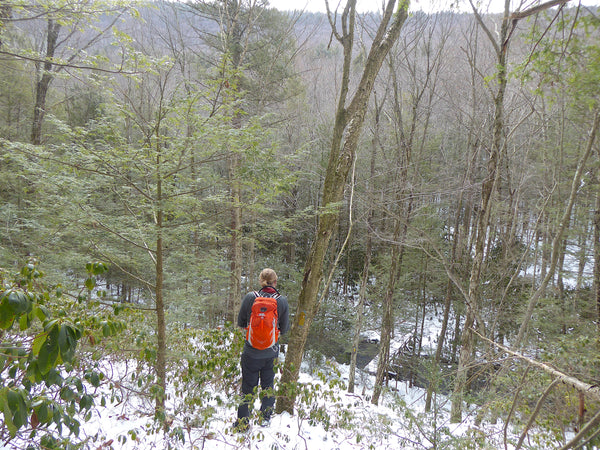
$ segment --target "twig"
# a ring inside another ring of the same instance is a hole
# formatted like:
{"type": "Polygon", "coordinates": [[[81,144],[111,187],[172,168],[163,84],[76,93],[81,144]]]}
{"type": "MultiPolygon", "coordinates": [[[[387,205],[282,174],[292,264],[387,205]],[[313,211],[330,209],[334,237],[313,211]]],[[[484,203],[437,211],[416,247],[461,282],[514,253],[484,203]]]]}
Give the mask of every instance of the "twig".
{"type": "Polygon", "coordinates": [[[586,433],[595,428],[600,424],[600,410],[581,430],[575,437],[559,450],[566,450],[570,448],[581,448],[588,442],[600,433],[600,429],[596,430],[588,439],[575,447],[574,447],[577,443],[586,433]]]}
{"type": "Polygon", "coordinates": [[[600,386],[596,385],[591,385],[550,366],[518,353],[501,344],[495,342],[478,333],[475,329],[471,330],[483,340],[488,342],[508,354],[523,360],[553,376],[558,378],[567,385],[587,395],[596,401],[600,401],[600,386]]]}
{"type": "Polygon", "coordinates": [[[518,450],[521,446],[528,432],[535,420],[545,400],[554,386],[556,386],[561,380],[557,377],[546,389],[542,395],[539,399],[533,412],[525,428],[522,433],[518,442],[514,450],[518,450]]]}
{"type": "Polygon", "coordinates": [[[511,20],[519,20],[555,6],[567,4],[569,0],[552,0],[527,9],[528,10],[514,12],[510,17],[511,20]]]}
{"type": "Polygon", "coordinates": [[[520,393],[523,385],[531,367],[532,366],[528,365],[524,373],[520,384],[515,394],[511,408],[511,409],[505,421],[505,424],[503,428],[504,438],[504,444],[505,450],[508,450],[507,439],[507,432],[509,423],[513,413],[516,408],[517,400],[520,393]]]}

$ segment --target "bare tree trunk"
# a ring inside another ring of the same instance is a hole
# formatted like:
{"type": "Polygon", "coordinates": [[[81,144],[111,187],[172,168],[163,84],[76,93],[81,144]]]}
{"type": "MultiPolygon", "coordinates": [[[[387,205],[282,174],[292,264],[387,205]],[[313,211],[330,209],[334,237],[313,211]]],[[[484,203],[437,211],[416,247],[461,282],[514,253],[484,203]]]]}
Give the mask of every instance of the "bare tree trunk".
{"type": "MultiPolygon", "coordinates": [[[[420,332],[415,326],[415,335],[418,331],[418,345],[414,345],[413,356],[418,359],[421,355],[423,338],[424,334],[424,330],[425,318],[427,310],[427,277],[428,257],[425,253],[423,256],[425,258],[423,271],[420,276],[422,281],[421,292],[422,307],[420,325],[420,332]]],[[[411,369],[411,379],[412,377],[412,371],[411,369]]]]}
{"type": "MultiPolygon", "coordinates": [[[[365,257],[360,284],[359,297],[356,314],[356,320],[354,326],[354,334],[351,352],[351,358],[349,371],[348,392],[354,393],[357,357],[364,316],[364,306],[370,270],[370,266],[372,254],[372,236],[373,202],[372,183],[367,180],[366,195],[368,203],[368,208],[366,222],[366,230],[365,257]]],[[[380,122],[380,115],[381,109],[378,105],[375,93],[375,123],[371,148],[371,152],[370,175],[369,180],[373,179],[375,175],[375,166],[379,142],[380,122]]]]}
{"type": "Polygon", "coordinates": [[[12,5],[7,2],[3,1],[0,7],[0,49],[2,48],[3,42],[1,38],[6,26],[5,21],[11,18],[12,14],[12,5]]]}
{"type": "MultiPolygon", "coordinates": [[[[467,298],[467,315],[461,341],[461,349],[451,411],[451,422],[460,422],[462,414],[462,400],[467,378],[467,372],[472,358],[474,346],[474,331],[472,327],[475,325],[479,307],[479,283],[483,264],[485,240],[490,221],[490,210],[492,206],[492,195],[498,178],[501,153],[504,147],[504,99],[507,83],[507,57],[508,47],[511,35],[519,20],[554,6],[568,2],[568,0],[553,0],[516,13],[510,14],[510,0],[505,0],[504,16],[498,39],[485,24],[473,3],[471,2],[476,20],[487,35],[496,52],[498,69],[497,76],[498,88],[494,99],[495,107],[491,147],[488,161],[486,177],[482,184],[481,203],[477,215],[475,247],[475,253],[471,273],[467,298]]],[[[536,300],[532,299],[529,305],[525,322],[528,322],[536,300]]],[[[517,339],[517,343],[521,341],[527,323],[522,323],[517,339]]],[[[554,272],[556,261],[553,257],[553,266],[549,272],[554,272]]],[[[477,321],[478,328],[483,329],[484,323],[477,321]]],[[[557,251],[557,246],[553,244],[553,249],[557,251]]]]}
{"type": "Polygon", "coordinates": [[[229,156],[229,176],[230,190],[231,212],[231,222],[230,231],[231,235],[230,246],[230,306],[227,310],[228,320],[235,324],[237,311],[239,311],[241,300],[242,251],[242,238],[241,234],[242,220],[241,191],[240,183],[238,180],[240,165],[240,157],[238,153],[234,151],[229,156]]]}
{"type": "Polygon", "coordinates": [[[41,69],[41,76],[36,84],[35,93],[35,103],[33,117],[31,139],[32,144],[36,145],[40,145],[42,141],[42,126],[46,108],[46,100],[49,86],[53,78],[52,70],[53,66],[52,61],[56,48],[61,25],[50,18],[48,20],[45,60],[41,69]]]}
{"type": "MultiPolygon", "coordinates": [[[[453,284],[451,279],[448,279],[444,304],[444,311],[434,359],[434,368],[436,371],[441,358],[445,341],[449,319],[449,317],[452,301],[452,288],[453,284]]],[[[454,266],[456,263],[456,251],[459,239],[460,227],[459,228],[460,216],[460,212],[462,208],[462,190],[461,192],[457,206],[450,261],[450,270],[454,270],[454,266]]],[[[425,411],[428,412],[431,408],[432,395],[434,387],[432,379],[430,382],[427,391],[425,406],[425,411]]]]}
{"type": "Polygon", "coordinates": [[[403,251],[403,245],[399,242],[402,228],[402,221],[399,216],[395,221],[391,259],[391,265],[389,271],[389,278],[383,302],[383,312],[380,342],[380,349],[378,357],[378,363],[374,388],[371,403],[377,405],[382,392],[384,382],[387,376],[390,352],[390,345],[393,323],[393,300],[396,283],[400,275],[400,270],[403,251]]]}
{"type": "Polygon", "coordinates": [[[600,386],[596,384],[589,384],[559,370],[547,364],[540,362],[516,352],[504,346],[494,342],[481,335],[478,336],[490,344],[500,349],[501,351],[518,358],[526,362],[532,366],[540,369],[552,376],[557,378],[566,385],[575,389],[579,392],[583,392],[590,398],[595,401],[600,401],[600,386]]]}
{"type": "Polygon", "coordinates": [[[558,261],[562,240],[574,206],[576,195],[580,185],[581,179],[585,170],[585,165],[592,151],[600,123],[600,112],[596,111],[594,121],[591,129],[589,135],[585,153],[581,157],[575,174],[572,181],[570,195],[560,221],[559,227],[553,240],[551,248],[552,254],[550,260],[550,266],[547,273],[539,287],[530,299],[514,344],[517,349],[523,342],[528,325],[538,301],[555,272],[558,261]]]}
{"type": "MultiPolygon", "coordinates": [[[[560,247],[560,252],[557,265],[557,282],[558,296],[561,306],[561,332],[564,336],[567,331],[567,311],[568,305],[566,304],[567,300],[565,297],[564,278],[563,276],[566,250],[567,244],[567,240],[566,238],[562,240],[560,247]]],[[[566,225],[567,230],[569,227],[569,222],[566,225]]]]}
{"type": "Polygon", "coordinates": [[[165,417],[166,379],[166,329],[165,308],[163,294],[163,280],[164,276],[163,261],[164,257],[163,252],[163,220],[162,197],[162,163],[161,140],[159,134],[160,127],[157,125],[156,130],[157,137],[156,144],[157,151],[156,162],[156,181],[157,185],[156,208],[156,231],[157,235],[156,248],[156,285],[155,285],[157,325],[157,353],[156,368],[157,382],[159,389],[156,398],[155,411],[156,417],[163,421],[165,417]]]}
{"type": "MultiPolygon", "coordinates": [[[[596,110],[594,121],[590,131],[585,151],[579,160],[577,169],[572,179],[570,194],[558,227],[550,248],[551,254],[548,269],[541,283],[532,295],[528,302],[527,309],[523,318],[517,335],[513,344],[514,348],[519,348],[523,342],[527,331],[528,325],[538,301],[545,291],[548,284],[554,276],[558,264],[559,256],[563,251],[563,237],[570,219],[572,211],[585,167],[587,161],[592,151],[597,133],[600,126],[600,112],[596,110]]],[[[509,367],[507,364],[504,364],[497,377],[498,380],[505,374],[509,367]]],[[[504,349],[500,344],[493,343],[496,347],[504,349]]],[[[484,338],[485,342],[491,342],[491,340],[484,338]]],[[[495,390],[495,385],[491,387],[495,390]]],[[[483,334],[479,334],[481,338],[483,334]]]]}
{"type": "MultiPolygon", "coordinates": [[[[241,184],[238,177],[241,164],[241,154],[234,149],[228,156],[228,168],[231,206],[230,245],[230,266],[229,307],[227,311],[228,320],[235,324],[237,314],[241,305],[242,245],[242,193],[241,184]]],[[[227,13],[229,40],[228,46],[231,53],[231,62],[235,87],[239,84],[239,79],[238,71],[242,65],[243,55],[242,38],[243,28],[239,21],[239,17],[242,7],[241,2],[231,1],[226,9],[227,13]]],[[[232,127],[239,130],[242,126],[240,112],[235,112],[232,118],[232,127]]],[[[233,97],[230,101],[236,101],[233,97]]]]}
{"type": "MultiPolygon", "coordinates": [[[[484,259],[485,244],[489,225],[492,203],[492,195],[495,189],[499,171],[500,155],[503,144],[504,112],[504,96],[507,84],[507,71],[506,62],[508,47],[510,0],[506,0],[504,13],[498,45],[474,8],[474,12],[480,24],[488,34],[491,42],[496,50],[498,61],[497,65],[498,69],[497,77],[498,87],[494,101],[495,105],[492,140],[487,167],[487,174],[482,183],[480,207],[477,214],[475,245],[475,252],[469,280],[466,319],[461,338],[461,347],[453,397],[451,409],[451,422],[458,422],[462,421],[462,402],[467,383],[467,374],[473,357],[474,337],[472,328],[479,313],[479,285],[484,259]]],[[[478,327],[483,327],[484,323],[478,323],[478,327]]]]}
{"type": "MultiPolygon", "coordinates": [[[[594,221],[594,228],[593,232],[594,244],[593,243],[594,258],[593,281],[596,310],[597,339],[600,344],[600,182],[598,182],[595,202],[594,221]]],[[[597,174],[597,180],[600,178],[597,174]]]]}
{"type": "MultiPolygon", "coordinates": [[[[356,320],[354,326],[354,333],[351,352],[351,356],[349,372],[348,391],[350,393],[354,393],[357,360],[358,350],[360,343],[360,335],[362,331],[364,316],[364,307],[370,267],[372,248],[372,234],[368,228],[367,232],[365,254],[365,260],[361,277],[358,304],[356,310],[356,320]]],[[[372,210],[370,210],[368,220],[367,218],[368,227],[369,229],[372,216],[372,210]]]]}
{"type": "MultiPolygon", "coordinates": [[[[252,236],[247,242],[248,251],[247,262],[247,269],[246,284],[243,288],[243,290],[248,291],[252,290],[252,287],[258,278],[256,267],[256,249],[255,240],[252,236]]],[[[251,214],[251,224],[253,230],[256,224],[256,215],[253,211],[251,214]]]]}
{"type": "MultiPolygon", "coordinates": [[[[285,259],[288,264],[293,265],[296,261],[296,233],[291,230],[284,233],[285,259]]],[[[288,219],[293,216],[296,212],[298,208],[298,204],[297,199],[298,191],[296,187],[293,187],[290,193],[290,200],[287,202],[285,202],[285,217],[288,219]]]]}
{"type": "MultiPolygon", "coordinates": [[[[323,212],[318,217],[317,233],[311,247],[305,266],[297,310],[292,323],[289,345],[282,376],[282,384],[288,387],[297,382],[302,359],[310,325],[318,309],[317,295],[322,277],[323,264],[332,233],[337,223],[339,215],[336,207],[342,200],[349,172],[352,166],[368,103],[376,77],[387,54],[396,40],[407,17],[409,0],[401,0],[395,12],[395,0],[388,0],[387,5],[365,64],[360,82],[350,104],[346,106],[354,36],[356,0],[349,0],[341,17],[342,27],[342,36],[333,26],[332,31],[343,46],[344,60],[342,81],[335,121],[329,161],[327,167],[322,197],[323,212]]],[[[277,412],[286,411],[293,415],[296,394],[291,390],[288,395],[279,396],[277,403],[277,412]]],[[[332,25],[334,19],[329,15],[332,25]]]]}
{"type": "MultiPolygon", "coordinates": [[[[454,223],[454,228],[452,245],[449,264],[449,270],[453,272],[459,256],[463,254],[461,246],[461,251],[457,253],[460,244],[462,240],[461,235],[461,212],[464,208],[464,215],[470,215],[471,208],[463,207],[464,201],[464,194],[466,186],[471,183],[472,162],[477,151],[473,143],[473,137],[470,133],[466,147],[473,150],[474,155],[468,159],[468,163],[462,183],[463,188],[460,192],[456,207],[456,213],[454,223]]],[[[450,311],[452,303],[452,290],[453,283],[450,277],[447,282],[443,316],[434,359],[435,371],[441,359],[446,337],[450,311]]],[[[427,391],[425,406],[425,412],[429,411],[431,407],[432,395],[434,387],[430,381],[427,391]]],[[[463,228],[464,232],[468,234],[468,225],[463,228]]],[[[459,322],[459,315],[457,311],[457,325],[459,322]]],[[[473,102],[475,102],[475,96],[473,93],[473,102]]],[[[452,355],[456,354],[452,351],[452,355]]]]}
{"type": "MultiPolygon", "coordinates": [[[[575,286],[576,293],[574,301],[579,301],[581,296],[581,290],[584,284],[584,275],[585,269],[587,262],[587,257],[586,252],[587,248],[588,240],[590,233],[589,227],[590,225],[587,220],[582,224],[583,230],[578,237],[578,246],[579,250],[577,254],[578,262],[578,267],[576,283],[576,288],[575,286]]],[[[592,230],[592,236],[593,234],[593,223],[591,224],[592,230]]]]}

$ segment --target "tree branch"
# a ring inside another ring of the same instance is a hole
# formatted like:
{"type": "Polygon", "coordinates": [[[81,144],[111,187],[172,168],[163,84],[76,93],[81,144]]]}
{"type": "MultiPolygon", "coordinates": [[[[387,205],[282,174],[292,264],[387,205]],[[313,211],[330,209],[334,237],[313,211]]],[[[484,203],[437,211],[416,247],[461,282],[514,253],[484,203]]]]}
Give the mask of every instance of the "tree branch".
{"type": "Polygon", "coordinates": [[[553,388],[560,382],[560,378],[556,378],[545,390],[542,395],[539,399],[533,412],[520,437],[515,449],[516,450],[520,449],[521,446],[526,437],[528,432],[535,420],[545,400],[553,388]]]}
{"type": "MultiPolygon", "coordinates": [[[[56,66],[63,68],[69,68],[83,70],[87,70],[105,73],[116,74],[121,74],[132,75],[142,73],[141,71],[126,71],[121,68],[113,69],[108,69],[90,66],[80,65],[76,64],[59,62],[55,60],[51,60],[51,65],[56,66]]],[[[0,51],[0,55],[3,55],[40,64],[48,62],[48,59],[44,58],[36,58],[20,54],[4,51],[0,51]]]]}
{"type": "Polygon", "coordinates": [[[535,307],[544,290],[555,273],[560,251],[562,240],[572,213],[578,191],[579,191],[581,179],[585,170],[586,163],[593,149],[597,133],[600,126],[600,111],[596,111],[594,121],[588,139],[585,152],[580,159],[577,169],[573,177],[570,195],[552,243],[550,265],[545,277],[540,285],[529,301],[526,312],[515,340],[515,346],[519,347],[524,339],[527,328],[535,307]]]}
{"type": "Polygon", "coordinates": [[[575,437],[559,450],[566,450],[572,448],[582,448],[586,444],[592,439],[600,433],[600,429],[598,429],[585,441],[575,447],[578,441],[588,432],[593,429],[597,428],[600,423],[600,410],[580,431],[575,437]]]}
{"type": "Polygon", "coordinates": [[[571,0],[550,0],[550,1],[540,4],[530,8],[523,11],[517,11],[511,14],[510,19],[513,20],[519,20],[530,16],[538,13],[544,10],[551,8],[555,6],[561,6],[569,2],[571,0]]]}
{"type": "Polygon", "coordinates": [[[578,391],[583,393],[596,401],[600,401],[600,385],[592,385],[562,372],[550,366],[523,355],[508,348],[485,337],[475,330],[471,330],[483,340],[498,348],[504,352],[510,355],[527,362],[532,365],[557,378],[562,382],[578,391]]]}

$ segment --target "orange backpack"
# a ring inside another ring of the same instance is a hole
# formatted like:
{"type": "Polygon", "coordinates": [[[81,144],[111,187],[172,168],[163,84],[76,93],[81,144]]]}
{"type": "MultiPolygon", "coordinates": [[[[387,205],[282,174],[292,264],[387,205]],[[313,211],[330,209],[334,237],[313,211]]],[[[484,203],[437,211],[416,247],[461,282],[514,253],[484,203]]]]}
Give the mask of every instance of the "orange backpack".
{"type": "Polygon", "coordinates": [[[263,297],[258,292],[254,292],[256,298],[252,306],[249,325],[247,328],[246,339],[252,347],[259,350],[263,350],[271,347],[277,343],[279,337],[278,320],[277,299],[281,296],[277,293],[274,297],[263,297]]]}

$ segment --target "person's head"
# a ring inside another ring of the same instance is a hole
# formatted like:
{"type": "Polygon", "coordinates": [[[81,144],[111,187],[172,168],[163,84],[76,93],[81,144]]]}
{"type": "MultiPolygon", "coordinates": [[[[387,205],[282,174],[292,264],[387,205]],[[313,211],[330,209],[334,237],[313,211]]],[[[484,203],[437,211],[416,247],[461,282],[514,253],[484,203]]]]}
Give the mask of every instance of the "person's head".
{"type": "Polygon", "coordinates": [[[272,269],[268,268],[264,268],[261,272],[259,276],[259,280],[260,284],[262,287],[271,286],[276,286],[277,282],[277,276],[276,272],[272,269]]]}

